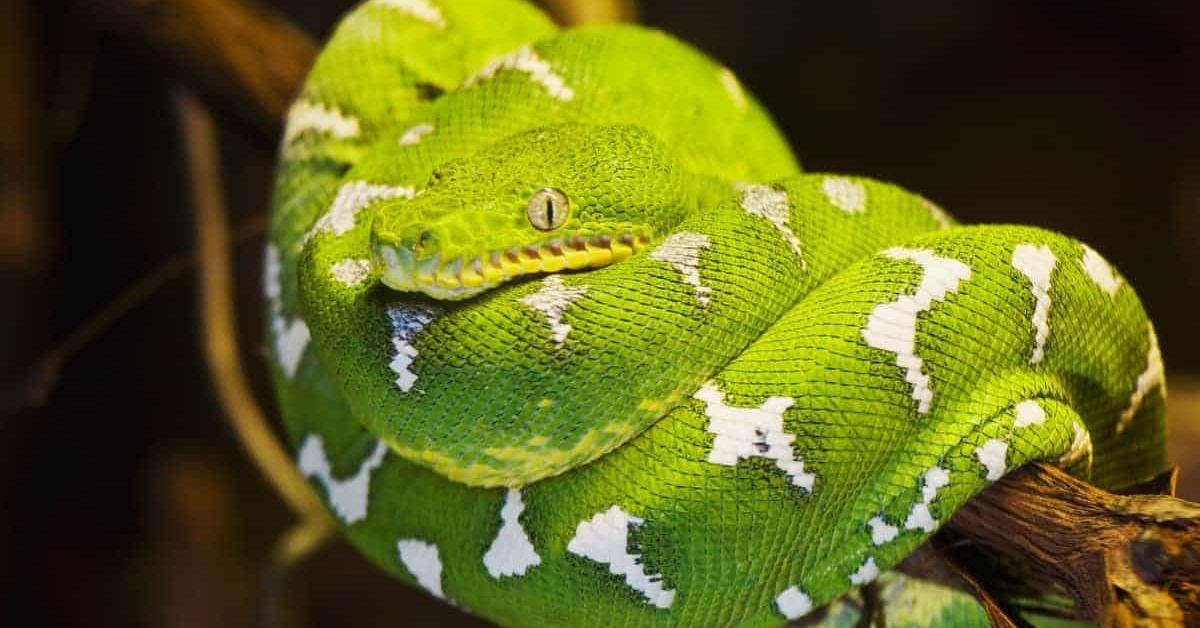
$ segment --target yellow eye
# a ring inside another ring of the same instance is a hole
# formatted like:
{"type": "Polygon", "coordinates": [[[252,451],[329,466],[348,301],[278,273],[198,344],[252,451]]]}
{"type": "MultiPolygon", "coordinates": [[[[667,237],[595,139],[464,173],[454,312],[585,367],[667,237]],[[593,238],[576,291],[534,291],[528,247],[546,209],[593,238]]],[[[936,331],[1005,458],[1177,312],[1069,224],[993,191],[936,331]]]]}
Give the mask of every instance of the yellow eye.
{"type": "Polygon", "coordinates": [[[565,224],[570,212],[569,202],[565,194],[558,189],[546,187],[540,190],[531,197],[527,207],[527,216],[530,223],[538,230],[547,231],[555,230],[565,224]]]}

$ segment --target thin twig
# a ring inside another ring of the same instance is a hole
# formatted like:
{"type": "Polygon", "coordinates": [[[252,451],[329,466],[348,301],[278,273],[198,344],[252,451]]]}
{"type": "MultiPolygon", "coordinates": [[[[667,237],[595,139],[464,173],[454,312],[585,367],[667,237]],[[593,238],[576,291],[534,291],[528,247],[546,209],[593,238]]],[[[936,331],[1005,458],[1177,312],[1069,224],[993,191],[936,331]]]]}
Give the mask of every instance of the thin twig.
{"type": "MultiPolygon", "coordinates": [[[[58,385],[64,366],[81,351],[110,329],[116,323],[143,304],[174,279],[182,276],[196,265],[197,257],[193,251],[170,259],[129,285],[119,294],[90,315],[72,331],[36,361],[26,394],[26,403],[34,408],[44,405],[58,385]]],[[[234,231],[232,245],[239,245],[263,233],[266,225],[263,215],[247,221],[234,231]]]]}
{"type": "Polygon", "coordinates": [[[224,206],[215,129],[211,116],[196,98],[181,89],[175,93],[175,102],[180,114],[191,184],[198,252],[202,270],[200,274],[200,304],[205,356],[218,397],[229,421],[248,454],[271,484],[293,511],[304,521],[330,530],[334,527],[323,506],[269,426],[264,413],[254,398],[246,379],[238,350],[228,229],[224,206]]]}
{"type": "Polygon", "coordinates": [[[289,617],[287,600],[288,578],[296,564],[323,546],[331,537],[334,530],[328,517],[302,519],[280,537],[274,546],[271,557],[262,580],[262,599],[259,605],[260,620],[265,628],[275,628],[287,625],[289,617]]]}

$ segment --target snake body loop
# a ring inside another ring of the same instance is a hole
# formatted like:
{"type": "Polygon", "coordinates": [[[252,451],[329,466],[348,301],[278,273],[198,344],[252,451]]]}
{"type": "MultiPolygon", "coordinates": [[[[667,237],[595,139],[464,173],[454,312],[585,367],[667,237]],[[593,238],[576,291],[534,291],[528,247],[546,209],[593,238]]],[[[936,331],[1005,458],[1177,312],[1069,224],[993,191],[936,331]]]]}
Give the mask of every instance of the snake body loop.
{"type": "Polygon", "coordinates": [[[878,578],[886,597],[919,596],[936,613],[906,619],[983,620],[982,610],[962,594],[889,572],[979,490],[1027,461],[1048,460],[1104,488],[1130,485],[1165,468],[1162,363],[1154,333],[1135,294],[1095,250],[1065,236],[1023,226],[960,226],[929,201],[895,186],[859,177],[803,173],[768,116],[730,71],[665,34],[625,25],[558,31],[537,10],[513,0],[372,0],[346,17],[324,49],[291,112],[280,159],[267,264],[268,331],[276,390],[299,467],[316,483],[353,543],[395,576],[504,625],[779,625],[828,604],[825,622],[853,621],[852,590],[878,578]]]}

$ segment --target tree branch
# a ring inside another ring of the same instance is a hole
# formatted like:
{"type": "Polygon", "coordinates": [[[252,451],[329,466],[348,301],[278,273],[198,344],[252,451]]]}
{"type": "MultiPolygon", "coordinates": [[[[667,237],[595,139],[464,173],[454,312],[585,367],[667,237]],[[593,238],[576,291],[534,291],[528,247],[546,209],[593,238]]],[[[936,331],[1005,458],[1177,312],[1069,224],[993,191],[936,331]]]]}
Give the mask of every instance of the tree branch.
{"type": "MultiPolygon", "coordinates": [[[[1200,625],[1200,506],[1168,495],[1119,495],[1100,490],[1053,467],[1036,463],[1009,475],[972,499],[957,512],[936,543],[956,562],[966,568],[984,590],[1003,601],[1048,591],[1060,591],[1074,598],[1076,614],[1105,625],[1174,624],[1200,625]]],[[[1168,474],[1162,486],[1171,487],[1173,474],[1168,474]]]]}
{"type": "Polygon", "coordinates": [[[573,25],[632,22],[637,21],[637,9],[635,0],[542,0],[541,3],[550,15],[554,17],[560,24],[573,25]]]}
{"type": "Polygon", "coordinates": [[[271,430],[267,419],[250,390],[239,355],[233,276],[230,261],[229,233],[222,190],[218,149],[214,124],[203,105],[185,91],[179,90],[175,96],[187,156],[197,238],[197,254],[201,262],[199,307],[205,355],[220,402],[237,436],[259,469],[297,515],[308,521],[317,521],[331,531],[334,526],[325,509],[283,445],[271,430]]]}
{"type": "MultiPolygon", "coordinates": [[[[176,80],[200,96],[211,109],[249,129],[266,144],[274,144],[281,134],[283,119],[318,51],[314,39],[282,16],[248,0],[80,0],[95,24],[131,51],[166,69],[176,80]]],[[[571,25],[632,20],[637,16],[633,0],[544,0],[544,4],[561,23],[571,25]]]]}
{"type": "Polygon", "coordinates": [[[266,144],[274,144],[280,135],[286,109],[298,91],[317,53],[317,44],[310,36],[283,17],[254,3],[237,0],[82,0],[89,15],[100,28],[136,54],[161,67],[223,116],[249,129],[266,144]]]}

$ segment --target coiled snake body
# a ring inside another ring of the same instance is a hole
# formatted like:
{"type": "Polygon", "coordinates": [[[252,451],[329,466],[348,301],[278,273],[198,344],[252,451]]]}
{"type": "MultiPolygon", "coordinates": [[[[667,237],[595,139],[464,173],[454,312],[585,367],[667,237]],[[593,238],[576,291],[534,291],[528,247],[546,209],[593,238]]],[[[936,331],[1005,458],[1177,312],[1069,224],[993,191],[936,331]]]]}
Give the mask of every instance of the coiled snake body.
{"type": "Polygon", "coordinates": [[[499,623],[526,625],[775,625],[799,617],[880,576],[899,592],[922,586],[887,573],[977,491],[1029,460],[1049,460],[1104,488],[1131,484],[1165,468],[1162,366],[1154,333],[1135,294],[1097,252],[1069,238],[1029,227],[960,227],[929,201],[891,185],[862,178],[802,173],[769,118],[729,71],[665,34],[625,25],[558,31],[535,9],[511,0],[372,0],[349,15],[328,42],[291,112],[282,149],[267,257],[268,330],[277,395],[298,460],[358,548],[394,575],[499,623]]]}

